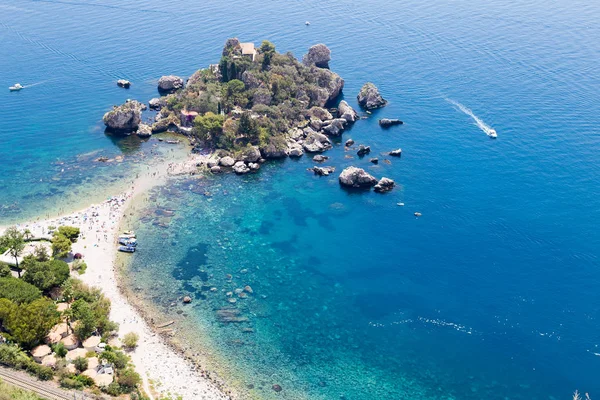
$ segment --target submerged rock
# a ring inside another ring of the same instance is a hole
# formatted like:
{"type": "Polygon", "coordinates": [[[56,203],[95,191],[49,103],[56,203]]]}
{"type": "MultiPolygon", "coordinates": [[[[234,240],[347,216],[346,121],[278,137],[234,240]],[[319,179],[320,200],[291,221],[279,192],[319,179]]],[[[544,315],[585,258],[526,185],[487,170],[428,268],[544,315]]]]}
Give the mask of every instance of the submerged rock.
{"type": "Polygon", "coordinates": [[[387,101],[383,98],[379,92],[378,88],[372,83],[368,81],[361,89],[357,97],[360,106],[368,110],[380,108],[386,105],[387,101]]]}
{"type": "Polygon", "coordinates": [[[313,168],[309,168],[309,170],[313,171],[314,174],[318,176],[327,176],[334,172],[335,172],[335,167],[320,167],[314,166],[313,168]]]}
{"type": "Polygon", "coordinates": [[[344,169],[339,177],[339,181],[341,185],[349,187],[364,188],[369,188],[377,184],[377,180],[372,176],[362,169],[352,166],[344,169]]]}
{"type": "MultiPolygon", "coordinates": [[[[241,310],[234,308],[223,308],[216,311],[217,317],[220,322],[227,323],[237,323],[248,322],[248,318],[241,315],[241,310]]],[[[231,299],[234,300],[236,299],[231,299]]]]}
{"type": "Polygon", "coordinates": [[[379,125],[384,128],[386,128],[397,125],[402,125],[403,123],[404,122],[398,119],[389,119],[385,118],[379,120],[379,125]]]}
{"type": "Polygon", "coordinates": [[[380,193],[382,193],[390,191],[394,188],[395,184],[396,183],[392,180],[388,178],[384,177],[382,177],[379,181],[374,187],[374,191],[380,193]]]}
{"type": "Polygon", "coordinates": [[[158,88],[159,92],[164,93],[172,93],[184,87],[184,82],[182,78],[172,75],[167,76],[163,76],[159,79],[158,84],[158,88]]]}
{"type": "Polygon", "coordinates": [[[130,100],[119,106],[115,106],[112,110],[106,113],[103,117],[103,121],[108,130],[111,131],[121,133],[131,133],[137,130],[141,121],[142,104],[134,100],[130,100]]]}
{"type": "Polygon", "coordinates": [[[303,64],[309,66],[313,65],[320,68],[329,68],[329,62],[331,59],[331,51],[326,45],[322,44],[317,44],[310,47],[307,54],[303,58],[303,64]]]}
{"type": "Polygon", "coordinates": [[[360,145],[358,150],[357,153],[358,156],[361,157],[365,155],[370,153],[371,150],[369,146],[360,145]]]}

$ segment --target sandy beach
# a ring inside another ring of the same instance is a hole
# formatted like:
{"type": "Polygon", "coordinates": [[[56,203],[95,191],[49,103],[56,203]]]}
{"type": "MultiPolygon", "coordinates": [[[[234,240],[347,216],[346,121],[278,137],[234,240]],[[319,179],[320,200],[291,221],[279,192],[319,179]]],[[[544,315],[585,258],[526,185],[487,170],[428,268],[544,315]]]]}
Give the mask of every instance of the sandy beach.
{"type": "Polygon", "coordinates": [[[205,156],[194,155],[189,157],[185,162],[177,163],[164,162],[153,166],[146,172],[140,174],[132,181],[130,189],[101,203],[68,215],[50,219],[18,224],[19,229],[29,229],[35,237],[48,236],[48,227],[66,225],[79,227],[81,231],[80,239],[73,245],[73,254],[81,252],[87,265],[87,271],[79,278],[87,284],[101,288],[103,292],[112,302],[111,319],[119,324],[119,338],[130,332],[136,332],[140,337],[138,347],[130,353],[138,373],[142,376],[144,389],[154,399],[157,393],[163,395],[180,396],[184,399],[225,399],[229,398],[212,383],[196,372],[193,366],[174,350],[147,324],[136,310],[120,292],[115,271],[115,260],[117,252],[117,239],[120,223],[129,205],[134,198],[163,183],[171,176],[191,173],[196,170],[196,166],[205,156]]]}

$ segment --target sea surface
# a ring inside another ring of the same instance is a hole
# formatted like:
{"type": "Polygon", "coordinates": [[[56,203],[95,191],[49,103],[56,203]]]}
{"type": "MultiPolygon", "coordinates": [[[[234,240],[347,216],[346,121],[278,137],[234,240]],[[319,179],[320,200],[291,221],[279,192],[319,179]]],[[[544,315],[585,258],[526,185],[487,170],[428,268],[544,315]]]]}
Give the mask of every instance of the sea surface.
{"type": "Polygon", "coordinates": [[[217,61],[226,38],[236,36],[245,41],[272,40],[280,51],[302,56],[311,44],[326,43],[332,50],[331,68],[345,78],[344,98],[357,108],[355,95],[365,81],[374,81],[390,104],[351,127],[327,154],[338,172],[351,164],[396,181],[398,186],[389,194],[342,190],[335,175],[318,178],[306,170],[314,165],[309,157],[265,164],[258,174],[181,179],[154,191],[137,206],[130,227],[139,231],[140,251],[123,261],[131,289],[163,318],[177,318],[178,338],[190,352],[202,353],[206,367],[228,381],[245,398],[274,399],[567,399],[575,389],[600,397],[600,162],[600,68],[600,2],[572,0],[514,2],[494,0],[468,1],[228,1],[12,1],[0,0],[0,140],[0,224],[85,205],[92,198],[118,193],[119,186],[155,154],[171,151],[153,139],[113,138],[104,134],[100,118],[111,106],[131,97],[144,102],[155,96],[157,79],[164,74],[188,75],[217,61]],[[371,155],[361,159],[342,145],[349,137],[372,148],[371,155]],[[405,125],[382,131],[376,121],[383,117],[403,119],[405,125]],[[124,157],[122,162],[96,163],[97,156],[124,157]],[[129,91],[116,87],[118,77],[133,81],[129,91]],[[5,89],[16,82],[29,87],[16,94],[5,89]],[[402,147],[402,158],[390,158],[384,153],[402,147]],[[194,297],[191,305],[180,305],[183,294],[194,297]],[[223,315],[236,316],[241,322],[223,323],[223,315]],[[489,129],[498,131],[496,141],[487,136],[489,129]],[[235,293],[249,285],[253,293],[235,293]],[[369,157],[379,157],[379,165],[370,164],[369,157]]]}

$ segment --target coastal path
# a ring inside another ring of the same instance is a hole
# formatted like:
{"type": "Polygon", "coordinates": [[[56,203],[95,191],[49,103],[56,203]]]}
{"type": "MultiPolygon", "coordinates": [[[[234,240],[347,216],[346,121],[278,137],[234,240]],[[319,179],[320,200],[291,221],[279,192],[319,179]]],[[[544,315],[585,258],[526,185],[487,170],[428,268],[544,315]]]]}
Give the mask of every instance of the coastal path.
{"type": "Polygon", "coordinates": [[[49,382],[40,381],[22,372],[16,371],[0,366],[0,379],[9,384],[19,388],[33,392],[44,399],[55,400],[90,400],[94,398],[82,392],[76,391],[68,391],[57,388],[56,386],[49,382]]]}

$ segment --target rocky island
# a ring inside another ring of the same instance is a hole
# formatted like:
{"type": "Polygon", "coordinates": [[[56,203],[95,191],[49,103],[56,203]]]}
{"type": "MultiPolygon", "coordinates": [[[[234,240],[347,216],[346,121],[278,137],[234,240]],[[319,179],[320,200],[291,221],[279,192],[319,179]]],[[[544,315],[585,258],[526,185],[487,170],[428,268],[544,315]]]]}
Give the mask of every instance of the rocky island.
{"type": "MultiPolygon", "coordinates": [[[[157,84],[161,97],[149,100],[149,108],[157,112],[151,125],[142,124],[141,113],[148,107],[132,99],[105,114],[104,121],[108,131],[121,134],[135,134],[144,137],[167,131],[176,131],[189,137],[195,152],[212,152],[213,156],[204,165],[213,173],[228,171],[243,174],[258,170],[265,160],[289,157],[301,157],[306,153],[321,153],[334,147],[330,137],[339,137],[352,124],[360,119],[358,112],[345,101],[339,99],[344,87],[344,79],[329,69],[331,51],[325,44],[311,46],[300,62],[291,53],[279,54],[273,43],[264,40],[258,49],[251,43],[242,43],[236,37],[226,40],[219,63],[197,71],[185,83],[182,78],[171,75],[161,77],[157,84]]],[[[374,84],[366,83],[357,96],[359,104],[366,110],[383,107],[386,103],[374,84]]],[[[362,156],[370,152],[370,147],[361,145],[357,155],[362,156]]],[[[365,185],[341,185],[350,187],[365,185]]]]}

